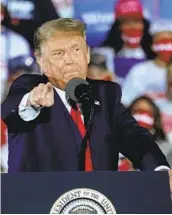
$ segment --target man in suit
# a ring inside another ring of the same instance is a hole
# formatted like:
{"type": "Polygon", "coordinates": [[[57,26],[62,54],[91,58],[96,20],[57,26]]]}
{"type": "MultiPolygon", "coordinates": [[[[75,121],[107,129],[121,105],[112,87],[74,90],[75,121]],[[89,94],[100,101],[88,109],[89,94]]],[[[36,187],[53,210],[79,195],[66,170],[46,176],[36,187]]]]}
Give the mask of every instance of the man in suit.
{"type": "Polygon", "coordinates": [[[87,120],[82,111],[80,104],[73,106],[66,96],[65,91],[67,83],[72,79],[76,77],[86,79],[87,73],[87,69],[90,58],[89,49],[86,43],[85,32],[85,25],[80,21],[67,18],[64,18],[48,22],[39,27],[34,37],[35,47],[35,54],[40,67],[44,74],[42,75],[23,75],[13,82],[6,100],[2,106],[2,117],[8,126],[9,140],[9,172],[20,172],[31,171],[42,172],[73,171],[84,170],[88,171],[95,170],[117,170],[118,166],[118,154],[120,152],[131,160],[138,169],[143,170],[168,170],[169,166],[165,157],[154,141],[152,137],[146,129],[139,127],[137,123],[120,102],[121,98],[121,90],[118,84],[110,82],[91,80],[87,79],[92,89],[92,97],[94,101],[94,113],[90,137],[87,143],[87,147],[84,152],[85,165],[82,169],[80,163],[82,160],[80,155],[82,147],[82,142],[85,131],[84,124],[87,120]]]}

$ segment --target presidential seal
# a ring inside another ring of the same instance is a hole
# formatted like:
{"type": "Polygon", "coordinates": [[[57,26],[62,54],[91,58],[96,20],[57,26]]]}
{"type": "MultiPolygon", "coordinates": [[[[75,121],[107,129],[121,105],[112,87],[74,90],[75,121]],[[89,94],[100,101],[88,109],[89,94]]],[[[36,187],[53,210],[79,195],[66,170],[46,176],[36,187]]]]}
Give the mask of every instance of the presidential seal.
{"type": "Polygon", "coordinates": [[[116,211],[114,207],[108,198],[101,193],[97,191],[90,189],[84,188],[80,188],[82,189],[75,189],[67,192],[58,198],[54,204],[51,209],[50,214],[116,214],[116,211]]]}

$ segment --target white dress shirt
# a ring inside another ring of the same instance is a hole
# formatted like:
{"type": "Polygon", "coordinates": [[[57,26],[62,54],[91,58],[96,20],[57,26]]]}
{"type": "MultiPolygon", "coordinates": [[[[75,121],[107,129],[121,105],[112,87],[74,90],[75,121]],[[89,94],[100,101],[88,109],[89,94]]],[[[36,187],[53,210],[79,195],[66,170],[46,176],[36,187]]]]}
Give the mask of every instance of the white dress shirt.
{"type": "MultiPolygon", "coordinates": [[[[35,108],[28,106],[26,106],[29,95],[29,93],[27,93],[22,99],[20,104],[19,107],[19,114],[21,118],[25,121],[29,121],[33,120],[39,115],[41,111],[41,107],[39,108],[35,108]]],[[[69,112],[71,111],[71,107],[67,100],[65,92],[57,88],[55,88],[56,91],[60,97],[65,106],[69,112]]],[[[169,170],[169,167],[165,166],[160,166],[156,168],[155,171],[165,170],[169,170]]],[[[83,121],[83,114],[81,114],[82,119],[83,121]]]]}

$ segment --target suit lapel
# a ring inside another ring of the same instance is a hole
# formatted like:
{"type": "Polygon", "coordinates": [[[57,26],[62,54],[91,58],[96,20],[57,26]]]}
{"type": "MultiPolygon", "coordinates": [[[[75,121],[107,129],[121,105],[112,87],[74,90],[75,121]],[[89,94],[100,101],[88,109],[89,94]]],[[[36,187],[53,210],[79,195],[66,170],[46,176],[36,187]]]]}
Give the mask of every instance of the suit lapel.
{"type": "MultiPolygon", "coordinates": [[[[53,113],[53,117],[54,115],[56,117],[55,124],[57,124],[59,132],[61,135],[62,136],[66,136],[66,133],[69,137],[70,143],[71,145],[75,145],[77,148],[77,152],[79,153],[80,151],[82,139],[82,137],[75,123],[72,119],[69,112],[68,111],[55,89],[54,88],[55,103],[52,109],[53,113]],[[64,120],[65,119],[67,120],[64,120]]],[[[44,75],[40,76],[43,78],[43,82],[46,83],[48,82],[48,78],[44,75]]],[[[67,138],[63,138],[61,139],[65,139],[67,138]]],[[[66,142],[65,144],[67,144],[66,142]]]]}
{"type": "MultiPolygon", "coordinates": [[[[55,103],[53,108],[54,109],[52,110],[56,112],[52,115],[56,115],[56,123],[58,123],[58,129],[60,129],[60,132],[61,136],[65,136],[67,135],[69,140],[69,144],[72,146],[74,145],[79,153],[81,145],[82,139],[82,137],[75,123],[72,119],[69,112],[65,106],[57,92],[55,90],[55,103]]],[[[68,143],[64,143],[66,146],[67,148],[68,143]]],[[[67,139],[65,138],[61,137],[63,138],[61,139],[67,139]]]]}

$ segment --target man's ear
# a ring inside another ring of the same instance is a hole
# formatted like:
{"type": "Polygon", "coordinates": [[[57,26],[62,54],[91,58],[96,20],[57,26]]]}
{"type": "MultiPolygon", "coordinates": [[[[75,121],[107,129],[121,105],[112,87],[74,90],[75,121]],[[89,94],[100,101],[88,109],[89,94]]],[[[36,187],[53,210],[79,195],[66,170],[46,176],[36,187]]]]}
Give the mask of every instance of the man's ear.
{"type": "Polygon", "coordinates": [[[38,64],[41,70],[41,71],[45,71],[45,62],[42,56],[41,56],[36,53],[35,52],[35,56],[38,64]]]}
{"type": "Polygon", "coordinates": [[[87,64],[91,63],[90,62],[90,48],[87,44],[87,64]]]}

